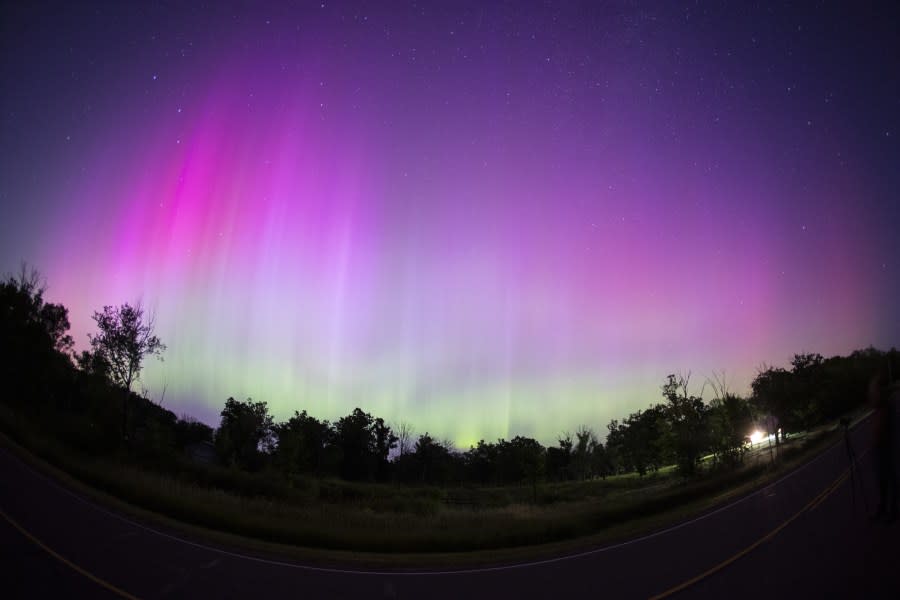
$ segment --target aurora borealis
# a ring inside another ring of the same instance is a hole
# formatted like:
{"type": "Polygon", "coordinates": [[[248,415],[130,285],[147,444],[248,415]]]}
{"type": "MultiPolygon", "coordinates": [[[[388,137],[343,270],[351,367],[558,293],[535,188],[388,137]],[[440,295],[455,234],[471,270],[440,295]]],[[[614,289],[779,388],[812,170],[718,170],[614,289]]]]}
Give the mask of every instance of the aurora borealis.
{"type": "Polygon", "coordinates": [[[603,432],[605,423],[657,400],[666,373],[692,371],[698,392],[703,377],[725,369],[734,390],[744,392],[761,363],[785,364],[794,352],[846,353],[871,344],[886,349],[899,343],[900,93],[896,9],[723,7],[709,2],[536,6],[519,3],[227,3],[204,9],[190,3],[84,5],[25,3],[2,8],[2,123],[0,129],[0,268],[10,272],[26,259],[47,277],[49,299],[68,306],[77,345],[85,349],[93,309],[139,299],[156,313],[158,333],[168,346],[164,363],[149,362],[142,383],[150,397],[213,423],[227,396],[267,401],[278,419],[303,409],[334,419],[356,407],[462,444],[523,433],[547,442],[584,422],[603,432]]]}

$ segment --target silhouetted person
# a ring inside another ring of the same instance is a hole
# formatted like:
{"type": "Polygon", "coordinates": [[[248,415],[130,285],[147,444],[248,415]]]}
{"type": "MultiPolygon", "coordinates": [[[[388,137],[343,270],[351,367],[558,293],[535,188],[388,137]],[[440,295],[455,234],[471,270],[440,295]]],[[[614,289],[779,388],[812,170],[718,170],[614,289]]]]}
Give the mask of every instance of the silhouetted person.
{"type": "Polygon", "coordinates": [[[874,408],[873,415],[875,467],[879,486],[879,503],[873,519],[886,518],[890,523],[897,519],[898,513],[898,493],[894,454],[895,430],[895,416],[892,409],[889,393],[885,388],[886,378],[884,372],[880,372],[870,384],[869,392],[873,399],[874,408]]]}

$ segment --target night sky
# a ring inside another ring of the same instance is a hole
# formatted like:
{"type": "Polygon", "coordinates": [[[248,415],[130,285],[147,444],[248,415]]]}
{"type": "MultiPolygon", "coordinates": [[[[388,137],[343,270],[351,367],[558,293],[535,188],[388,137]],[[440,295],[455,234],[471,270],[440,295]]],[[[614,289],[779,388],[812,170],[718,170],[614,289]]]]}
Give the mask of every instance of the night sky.
{"type": "Polygon", "coordinates": [[[604,432],[607,421],[661,400],[659,387],[667,373],[691,371],[697,393],[705,377],[725,369],[734,391],[744,393],[760,364],[786,365],[796,351],[843,354],[864,346],[900,346],[900,77],[897,3],[861,11],[852,4],[784,8],[740,2],[582,3],[299,3],[69,3],[55,4],[4,2],[0,29],[0,272],[15,272],[23,259],[41,270],[49,282],[48,299],[68,305],[78,347],[86,348],[93,309],[139,299],[156,314],[159,336],[169,345],[163,362],[150,361],[140,388],[178,414],[187,412],[214,424],[227,396],[266,400],[279,420],[300,408],[330,420],[360,407],[464,446],[481,439],[530,434],[547,443],[584,423],[604,432]]]}

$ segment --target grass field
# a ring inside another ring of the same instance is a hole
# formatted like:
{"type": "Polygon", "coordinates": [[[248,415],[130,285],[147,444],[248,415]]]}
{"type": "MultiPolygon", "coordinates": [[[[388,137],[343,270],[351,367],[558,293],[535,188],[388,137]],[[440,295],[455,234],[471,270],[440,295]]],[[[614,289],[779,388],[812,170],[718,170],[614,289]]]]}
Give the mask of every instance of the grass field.
{"type": "Polygon", "coordinates": [[[127,512],[224,543],[308,559],[378,563],[461,563],[519,559],[526,556],[561,552],[649,531],[699,512],[760,485],[787,471],[837,439],[837,433],[824,430],[782,446],[779,459],[773,464],[767,451],[752,453],[744,466],[734,471],[708,474],[688,482],[678,477],[669,469],[642,478],[632,474],[581,482],[541,483],[536,504],[531,486],[492,488],[455,488],[415,487],[385,484],[355,484],[334,480],[298,479],[289,487],[264,474],[254,475],[181,463],[177,473],[163,473],[108,458],[93,458],[79,454],[53,440],[35,434],[28,424],[5,412],[0,417],[5,433],[3,444],[46,471],[102,501],[127,512]]]}

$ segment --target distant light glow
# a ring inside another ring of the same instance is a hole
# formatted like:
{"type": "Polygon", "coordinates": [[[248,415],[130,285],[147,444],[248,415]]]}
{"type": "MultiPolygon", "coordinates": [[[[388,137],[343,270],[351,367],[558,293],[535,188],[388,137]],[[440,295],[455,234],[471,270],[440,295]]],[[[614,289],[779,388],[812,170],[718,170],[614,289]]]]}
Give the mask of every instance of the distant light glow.
{"type": "Polygon", "coordinates": [[[762,441],[766,436],[766,434],[758,430],[756,430],[750,434],[750,440],[752,444],[756,444],[762,441]]]}

